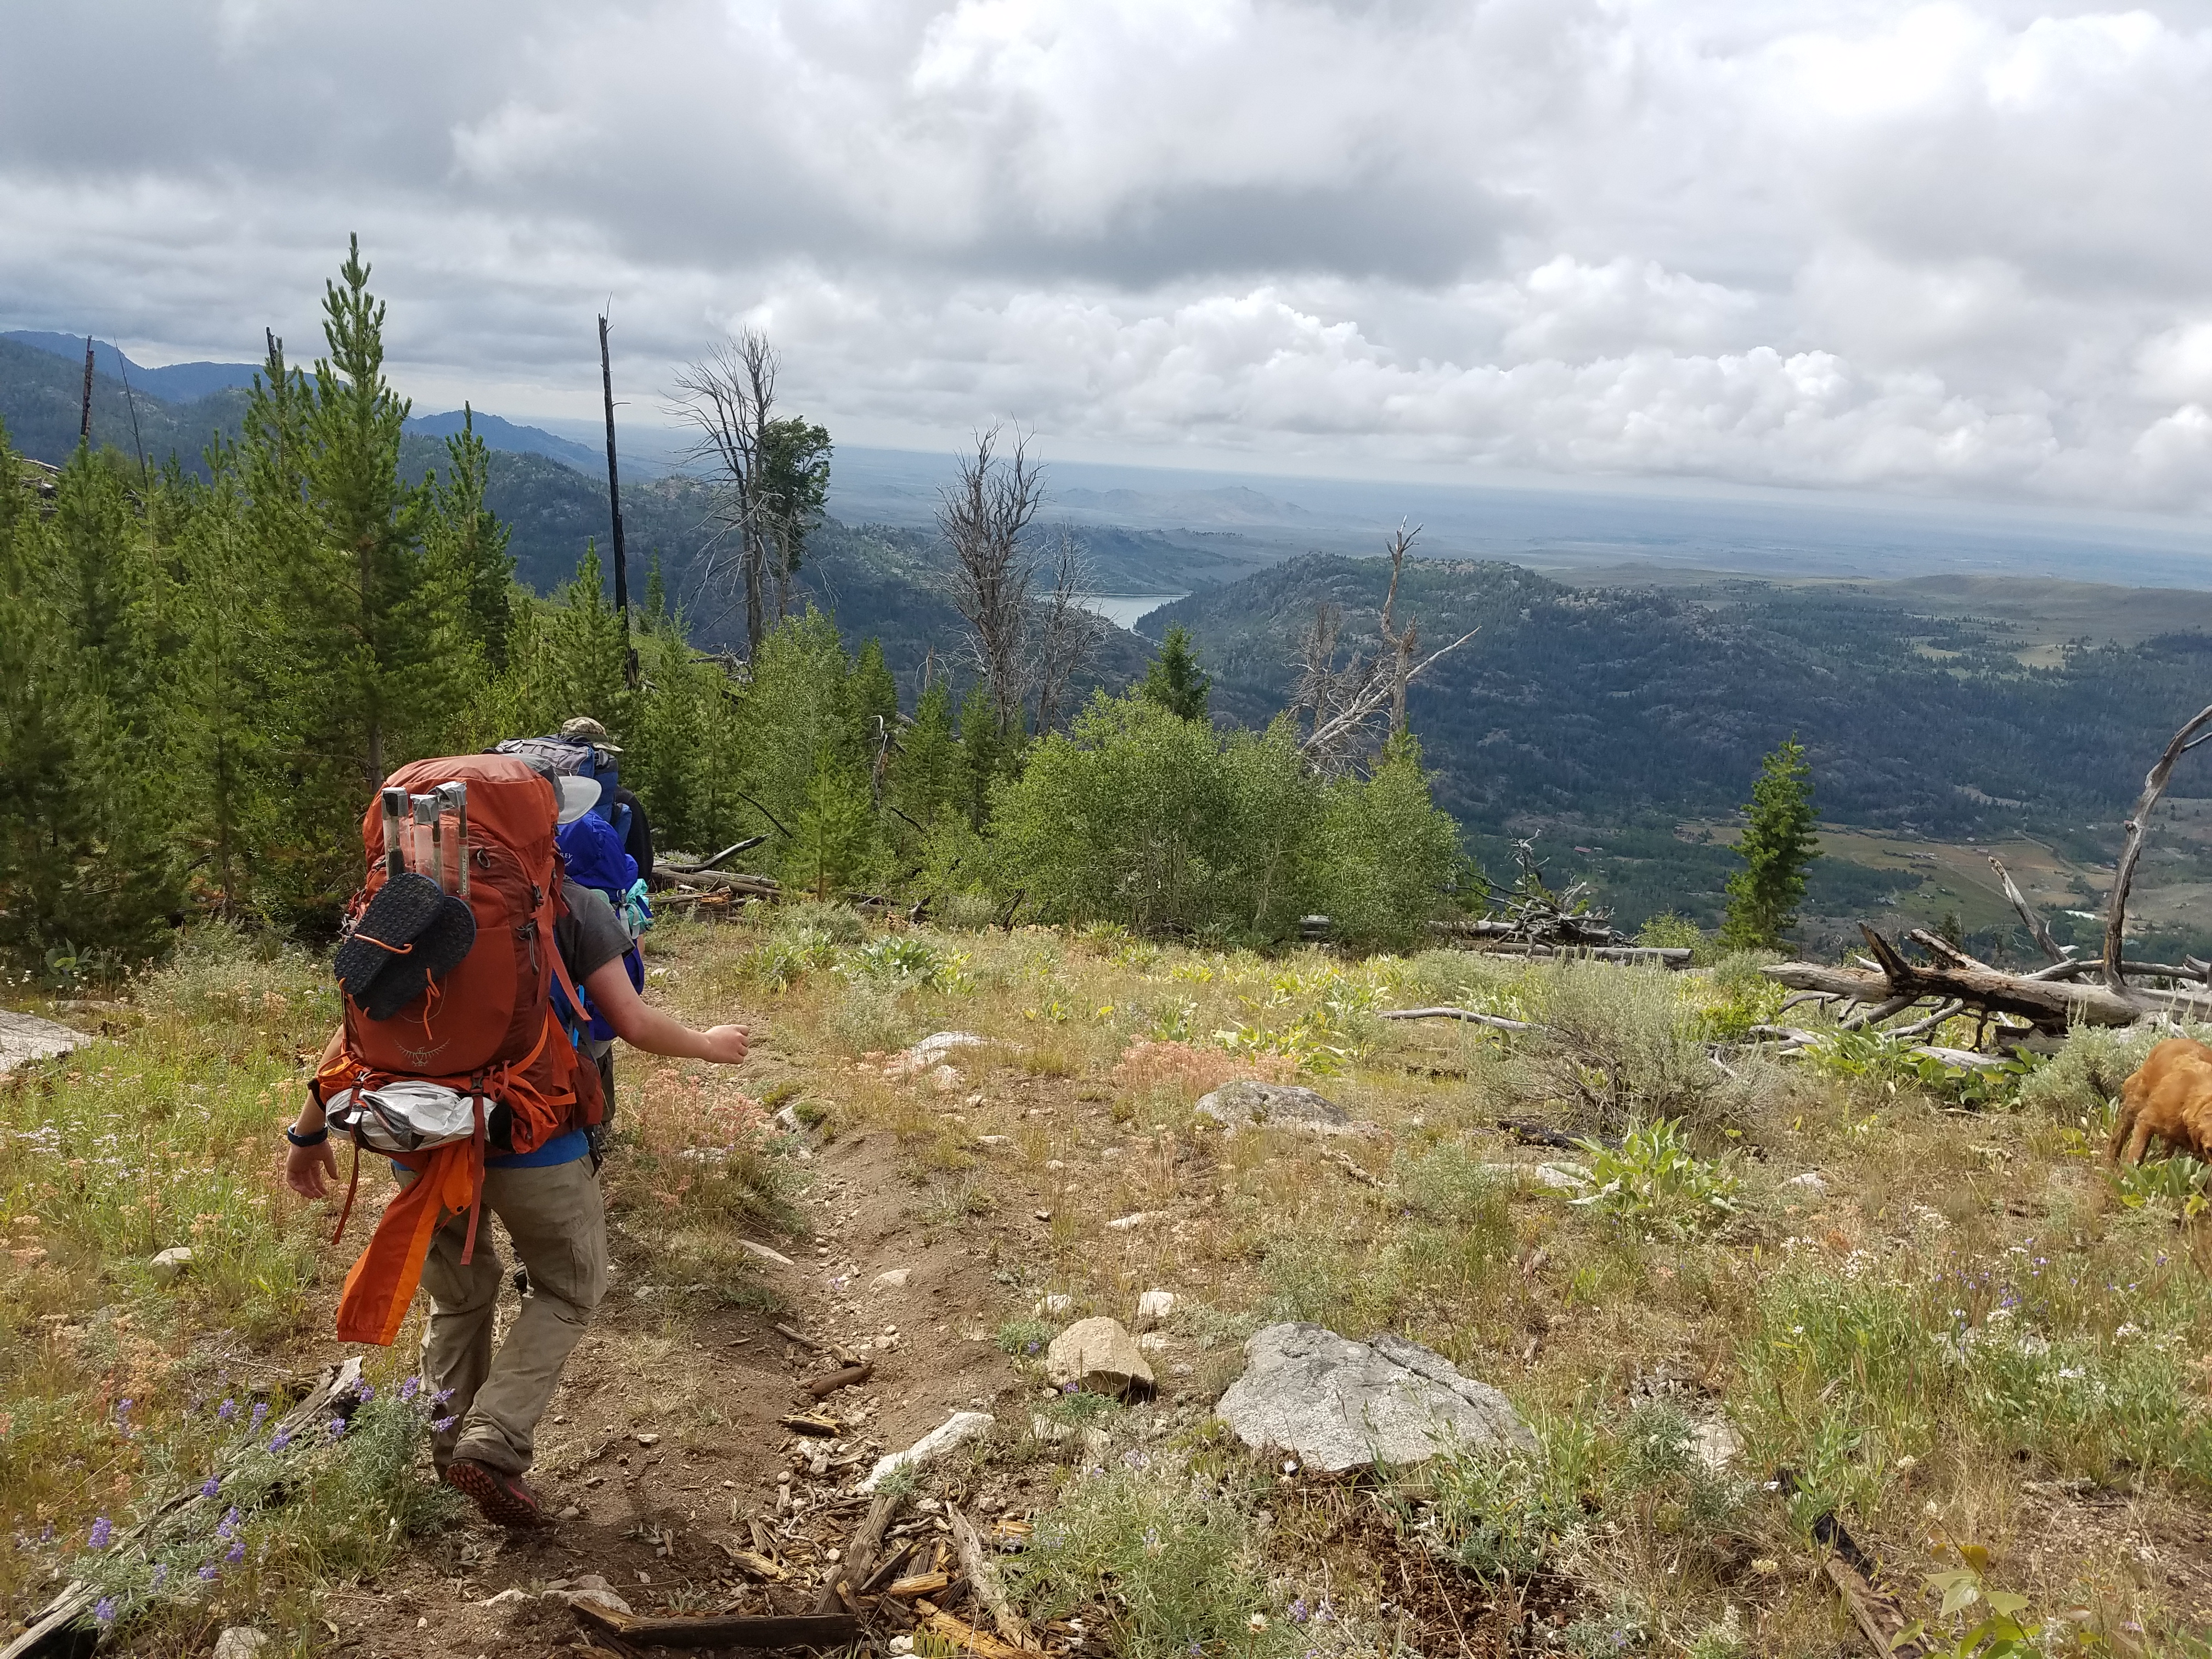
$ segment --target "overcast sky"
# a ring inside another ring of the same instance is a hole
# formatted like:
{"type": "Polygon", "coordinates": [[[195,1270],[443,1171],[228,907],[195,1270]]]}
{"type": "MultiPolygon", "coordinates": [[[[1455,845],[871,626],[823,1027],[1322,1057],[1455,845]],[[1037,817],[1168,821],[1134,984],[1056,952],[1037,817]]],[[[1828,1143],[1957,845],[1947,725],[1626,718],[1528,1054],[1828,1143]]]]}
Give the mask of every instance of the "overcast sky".
{"type": "Polygon", "coordinates": [[[257,356],[262,325],[315,348],[319,288],[357,229],[389,305],[393,376],[427,410],[468,398],[514,418],[594,412],[593,313],[611,297],[620,373],[636,419],[653,419],[675,365],[735,326],[763,326],[785,353],[787,397],[846,441],[934,447],[994,417],[1033,426],[1048,455],[1382,472],[1417,468],[1814,485],[2203,513],[2212,489],[2212,1],[2110,12],[2037,4],[1726,0],[761,0],[428,4],[417,0],[76,0],[9,7],[0,77],[0,325],[97,331],[150,362],[257,356]]]}

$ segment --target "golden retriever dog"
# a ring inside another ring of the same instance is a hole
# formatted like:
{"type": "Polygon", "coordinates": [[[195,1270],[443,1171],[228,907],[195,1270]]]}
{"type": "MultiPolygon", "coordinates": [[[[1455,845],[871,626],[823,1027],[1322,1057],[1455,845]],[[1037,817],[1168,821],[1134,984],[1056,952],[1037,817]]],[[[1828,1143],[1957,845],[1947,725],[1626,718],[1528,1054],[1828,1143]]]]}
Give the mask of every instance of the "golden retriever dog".
{"type": "Polygon", "coordinates": [[[2164,1140],[2171,1149],[2212,1162],[2212,1048],[2193,1040],[2176,1037],[2160,1041],[2150,1050],[2142,1065],[2125,1079],[2109,1153],[2116,1161],[2140,1163],[2153,1136],[2164,1140]]]}

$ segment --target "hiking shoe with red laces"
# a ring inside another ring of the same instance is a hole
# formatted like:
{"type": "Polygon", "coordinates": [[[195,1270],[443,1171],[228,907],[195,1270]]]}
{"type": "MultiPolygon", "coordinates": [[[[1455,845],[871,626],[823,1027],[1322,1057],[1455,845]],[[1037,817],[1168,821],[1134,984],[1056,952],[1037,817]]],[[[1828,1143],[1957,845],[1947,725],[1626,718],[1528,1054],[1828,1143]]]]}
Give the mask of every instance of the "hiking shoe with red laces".
{"type": "Polygon", "coordinates": [[[472,1499],[487,1519],[509,1528],[533,1528],[545,1525],[547,1518],[538,1498],[518,1475],[507,1474],[474,1460],[456,1457],[446,1467],[445,1482],[472,1499]]]}

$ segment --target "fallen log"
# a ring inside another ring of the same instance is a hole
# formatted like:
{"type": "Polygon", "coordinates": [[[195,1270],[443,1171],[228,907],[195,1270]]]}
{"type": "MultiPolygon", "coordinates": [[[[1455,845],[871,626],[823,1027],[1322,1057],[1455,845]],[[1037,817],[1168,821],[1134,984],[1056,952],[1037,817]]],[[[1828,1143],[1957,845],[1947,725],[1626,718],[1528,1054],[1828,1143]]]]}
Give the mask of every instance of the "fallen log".
{"type": "Polygon", "coordinates": [[[829,1614],[858,1587],[865,1586],[873,1571],[887,1527],[903,1499],[902,1492],[878,1492],[865,1519],[848,1543],[842,1560],[832,1568],[815,1609],[817,1614],[829,1614]]]}
{"type": "Polygon", "coordinates": [[[702,869],[674,872],[678,883],[683,886],[769,898],[779,896],[781,890],[780,884],[771,878],[743,872],[702,869]]]}
{"type": "Polygon", "coordinates": [[[1538,1029],[1532,1023],[1454,1007],[1431,1007],[1382,1011],[1378,1017],[1387,1020],[1452,1019],[1511,1032],[1518,1032],[1538,1029]]]}
{"type": "Polygon", "coordinates": [[[2018,1016],[2046,1032],[2061,1033],[2075,1023],[2112,1027],[2126,1026],[2148,1016],[2207,1012],[2207,999],[2202,994],[2057,978],[2057,971],[2074,964],[2055,964],[2050,978],[2007,973],[1979,962],[1923,930],[1910,935],[1940,960],[1924,966],[1911,963],[1888,941],[1861,925],[1876,964],[1873,971],[1794,961],[1763,968],[1764,975],[1792,990],[1819,992],[1878,1005],[1900,995],[1959,1001],[1964,1007],[2018,1016]]]}
{"type": "Polygon", "coordinates": [[[975,1527],[959,1509],[948,1506],[948,1516],[963,1572],[978,1600],[989,1613],[1000,1637],[1015,1650],[1036,1650],[1036,1643],[1027,1624],[1014,1609],[1004,1587],[995,1563],[975,1527]]]}
{"type": "Polygon", "coordinates": [[[710,857],[695,864],[684,865],[656,859],[656,869],[658,872],[678,878],[688,878],[712,872],[730,858],[763,843],[769,838],[764,835],[748,837],[729,845],[710,857]]]}
{"type": "Polygon", "coordinates": [[[584,1598],[570,1604],[578,1619],[598,1630],[631,1643],[691,1648],[733,1646],[757,1649],[803,1648],[833,1649],[848,1646],[860,1638],[860,1620],[851,1613],[806,1615],[712,1615],[692,1617],[647,1617],[619,1613],[584,1598]]]}
{"type": "Polygon", "coordinates": [[[957,1644],[963,1652],[976,1655],[979,1659],[1024,1659],[1040,1653],[1042,1650],[1011,1644],[940,1609],[932,1607],[921,1619],[922,1626],[957,1644]]]}
{"type": "MultiPolygon", "coordinates": [[[[1690,967],[1693,953],[1688,947],[1529,943],[1526,940],[1469,936],[1483,939],[1468,947],[1477,953],[1513,955],[1540,959],[1569,957],[1680,969],[1690,967]]],[[[1437,930],[1451,936],[1460,936],[1460,924],[1436,924],[1437,930]]]]}

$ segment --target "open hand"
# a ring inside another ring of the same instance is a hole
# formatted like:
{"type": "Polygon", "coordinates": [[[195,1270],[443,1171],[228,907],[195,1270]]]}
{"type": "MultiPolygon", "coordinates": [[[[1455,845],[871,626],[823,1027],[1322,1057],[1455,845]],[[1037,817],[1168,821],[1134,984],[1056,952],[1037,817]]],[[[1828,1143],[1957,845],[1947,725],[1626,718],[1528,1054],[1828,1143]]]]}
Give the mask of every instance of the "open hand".
{"type": "Polygon", "coordinates": [[[337,1177],[337,1160],[331,1143],[327,1139],[313,1146],[303,1147],[289,1145],[284,1175],[286,1186],[306,1199],[319,1199],[323,1197],[337,1177]]]}

